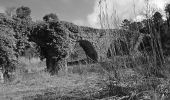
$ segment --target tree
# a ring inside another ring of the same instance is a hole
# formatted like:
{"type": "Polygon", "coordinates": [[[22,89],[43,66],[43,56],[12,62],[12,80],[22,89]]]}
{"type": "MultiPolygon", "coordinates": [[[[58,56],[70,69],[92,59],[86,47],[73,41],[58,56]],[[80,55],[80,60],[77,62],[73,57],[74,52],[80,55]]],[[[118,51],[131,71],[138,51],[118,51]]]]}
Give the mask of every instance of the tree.
{"type": "Polygon", "coordinates": [[[9,78],[8,72],[13,71],[11,70],[15,68],[16,57],[17,57],[22,54],[26,46],[30,45],[30,43],[28,40],[28,35],[30,32],[31,27],[32,23],[32,21],[30,15],[31,10],[27,7],[22,7],[24,6],[17,8],[16,13],[16,15],[10,16],[6,14],[0,14],[0,49],[0,66],[3,70],[4,76],[8,76],[6,77],[9,78]]]}
{"type": "Polygon", "coordinates": [[[165,12],[169,14],[170,14],[170,4],[167,4],[165,8],[165,12]]]}
{"type": "Polygon", "coordinates": [[[151,52],[152,54],[154,59],[153,62],[154,60],[153,66],[154,66],[153,70],[157,70],[155,72],[155,74],[161,73],[159,72],[164,70],[162,70],[164,66],[164,57],[162,47],[161,38],[161,34],[164,34],[161,29],[161,27],[163,23],[162,15],[158,12],[155,12],[151,19],[146,19],[148,20],[147,23],[148,23],[146,27],[148,27],[147,30],[150,35],[151,38],[150,39],[151,49],[152,47],[151,52]]]}
{"type": "Polygon", "coordinates": [[[167,4],[165,8],[165,11],[167,15],[167,23],[169,27],[170,25],[170,4],[167,4]]]}
{"type": "Polygon", "coordinates": [[[121,25],[122,29],[133,31],[138,31],[143,27],[141,22],[133,22],[126,19],[123,20],[121,25]]]}
{"type": "Polygon", "coordinates": [[[48,22],[39,22],[34,25],[33,26],[33,30],[32,30],[30,35],[30,39],[34,42],[39,46],[41,52],[40,53],[41,57],[42,57],[46,58],[46,62],[47,70],[52,74],[53,74],[57,73],[62,66],[64,61],[63,59],[68,55],[67,50],[68,52],[68,42],[67,35],[68,31],[60,21],[52,21],[48,22]]]}
{"type": "Polygon", "coordinates": [[[43,18],[43,20],[47,22],[48,21],[58,21],[59,20],[57,15],[53,13],[52,13],[45,15],[43,18]]]}
{"type": "Polygon", "coordinates": [[[121,27],[124,29],[129,30],[130,23],[131,23],[128,19],[124,19],[122,22],[121,27]]]}
{"type": "Polygon", "coordinates": [[[15,70],[16,62],[16,51],[15,53],[16,45],[16,40],[14,36],[15,33],[12,27],[13,23],[13,20],[4,15],[4,16],[0,18],[0,68],[1,68],[3,72],[3,76],[6,78],[9,78],[9,74],[8,73],[13,71],[15,70]]]}
{"type": "Polygon", "coordinates": [[[30,45],[30,42],[28,40],[28,34],[30,34],[31,26],[33,23],[33,22],[30,16],[31,12],[30,8],[28,7],[20,6],[22,7],[17,8],[16,12],[16,16],[11,17],[13,18],[14,22],[13,28],[15,32],[15,38],[17,39],[17,43],[16,45],[17,49],[15,50],[19,53],[17,54],[21,56],[24,52],[25,47],[30,45]]]}
{"type": "Polygon", "coordinates": [[[153,18],[156,22],[156,20],[159,21],[162,19],[162,16],[160,12],[155,12],[153,16],[153,18]]]}
{"type": "Polygon", "coordinates": [[[132,22],[129,26],[129,30],[134,31],[141,31],[139,30],[143,28],[143,27],[141,22],[132,22]]]}
{"type": "Polygon", "coordinates": [[[163,23],[163,21],[161,13],[157,12],[156,11],[154,15],[153,16],[153,20],[154,26],[158,32],[159,31],[160,31],[161,26],[163,23]]]}
{"type": "Polygon", "coordinates": [[[20,6],[22,7],[20,7],[16,9],[16,13],[17,17],[22,18],[20,19],[26,18],[30,16],[31,12],[30,8],[28,7],[20,6]]]}

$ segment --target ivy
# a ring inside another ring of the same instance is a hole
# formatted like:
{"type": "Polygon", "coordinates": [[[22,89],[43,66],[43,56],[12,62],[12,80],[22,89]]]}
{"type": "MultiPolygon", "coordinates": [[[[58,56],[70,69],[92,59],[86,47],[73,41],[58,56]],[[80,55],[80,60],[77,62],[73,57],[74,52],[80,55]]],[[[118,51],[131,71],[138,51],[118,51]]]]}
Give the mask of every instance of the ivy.
{"type": "Polygon", "coordinates": [[[30,39],[36,43],[38,44],[41,49],[40,52],[41,50],[41,57],[47,57],[47,55],[46,51],[49,49],[54,50],[52,51],[56,53],[53,55],[59,58],[59,59],[64,58],[67,54],[68,44],[67,33],[69,32],[66,32],[67,30],[60,21],[53,21],[49,22],[39,22],[33,25],[33,28],[31,32],[30,39]]]}

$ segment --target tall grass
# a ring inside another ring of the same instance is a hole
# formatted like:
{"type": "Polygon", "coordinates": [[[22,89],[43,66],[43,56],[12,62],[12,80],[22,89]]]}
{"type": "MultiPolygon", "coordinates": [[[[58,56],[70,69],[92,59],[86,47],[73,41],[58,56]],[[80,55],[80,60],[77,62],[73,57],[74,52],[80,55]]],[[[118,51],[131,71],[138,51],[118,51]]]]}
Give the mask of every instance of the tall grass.
{"type": "MultiPolygon", "coordinates": [[[[113,97],[112,99],[116,97],[121,97],[117,100],[137,100],[142,99],[151,98],[151,100],[167,100],[165,96],[165,92],[167,92],[163,90],[169,86],[168,79],[161,79],[157,76],[167,76],[170,74],[166,73],[166,69],[164,57],[162,47],[161,49],[161,44],[158,38],[159,38],[160,32],[156,33],[151,29],[152,25],[148,20],[148,22],[151,40],[152,48],[152,54],[147,53],[146,49],[142,52],[138,52],[138,45],[143,42],[142,40],[143,36],[141,34],[137,38],[137,42],[134,37],[134,39],[135,46],[126,41],[124,41],[126,45],[122,45],[122,44],[119,40],[121,37],[125,40],[128,38],[133,38],[124,36],[128,34],[134,33],[138,34],[140,32],[123,31],[125,30],[119,31],[111,31],[111,29],[120,29],[120,19],[117,14],[116,10],[112,11],[114,12],[111,17],[108,13],[106,0],[100,0],[99,3],[100,10],[100,14],[99,18],[100,20],[101,28],[105,30],[105,37],[101,42],[99,41],[100,46],[97,47],[100,49],[106,48],[104,51],[108,51],[108,47],[113,43],[113,47],[111,53],[111,59],[104,60],[101,58],[99,58],[99,62],[96,64],[88,64],[90,60],[92,60],[88,56],[89,60],[84,65],[78,62],[78,65],[68,66],[64,69],[64,66],[60,73],[65,71],[67,75],[79,75],[84,77],[80,80],[87,84],[83,87],[75,92],[75,88],[72,92],[74,96],[79,92],[83,92],[85,96],[86,93],[93,94],[92,92],[99,92],[96,98],[100,98],[108,96],[113,97]],[[107,85],[107,90],[100,91],[100,89],[95,85],[99,85],[99,79],[94,80],[90,83],[88,79],[83,79],[84,78],[89,78],[88,76],[92,75],[90,78],[95,78],[94,73],[100,75],[100,81],[107,85]],[[117,51],[124,51],[124,46],[130,46],[127,51],[130,51],[130,54],[125,55],[121,52],[118,54],[114,47],[114,41],[107,39],[110,38],[116,38],[112,39],[120,42],[115,44],[120,48],[117,51]],[[112,37],[110,37],[110,34],[120,34],[123,36],[115,35],[112,37]],[[88,87],[85,92],[85,87],[88,87]],[[108,78],[104,80],[105,76],[108,78]],[[115,36],[120,36],[118,37],[113,37],[115,36]],[[160,47],[158,49],[157,45],[160,47]],[[102,44],[104,40],[105,42],[102,44]],[[94,82],[95,84],[91,84],[94,82]],[[118,33],[111,33],[116,32],[118,33]],[[164,83],[167,82],[167,84],[164,83]]],[[[39,59],[31,59],[29,60],[21,57],[20,62],[26,65],[21,65],[22,67],[25,66],[25,68],[18,68],[26,71],[18,75],[18,77],[22,78],[17,80],[26,81],[24,85],[31,80],[35,81],[40,84],[42,82],[46,83],[45,85],[51,82],[55,82],[52,84],[57,84],[57,77],[51,77],[47,75],[43,75],[38,71],[42,65],[37,64],[35,63],[40,62],[39,59]],[[29,68],[31,70],[29,73],[29,68]]],[[[146,5],[146,18],[149,18],[151,10],[147,0],[146,5]]],[[[134,3],[134,12],[136,15],[135,7],[134,3]]],[[[75,59],[77,55],[71,55],[75,57],[75,59]]],[[[102,52],[101,54],[107,54],[102,52]]],[[[65,83],[60,82],[64,85],[65,83]]],[[[133,35],[128,35],[131,36],[133,35]]],[[[46,96],[49,97],[51,96],[46,96]]]]}
{"type": "MultiPolygon", "coordinates": [[[[162,85],[161,81],[158,85],[157,83],[160,77],[162,78],[166,78],[170,75],[165,64],[165,57],[163,54],[163,50],[161,45],[160,36],[160,31],[157,32],[155,27],[153,27],[153,24],[148,20],[147,23],[149,26],[149,30],[150,34],[151,42],[152,53],[151,54],[147,52],[145,47],[143,52],[139,52],[138,50],[129,55],[126,60],[124,55],[120,56],[115,56],[117,55],[115,51],[112,51],[112,59],[111,61],[112,65],[103,64],[103,68],[107,73],[110,77],[111,81],[116,80],[120,82],[125,81],[127,82],[134,78],[132,74],[134,74],[136,78],[133,82],[136,82],[136,85],[132,85],[132,83],[130,83],[133,87],[139,85],[140,81],[141,83],[146,85],[140,85],[143,87],[149,87],[153,88],[146,91],[142,91],[133,95],[133,97],[139,97],[139,95],[150,95],[151,98],[152,96],[152,100],[167,100],[156,90],[161,83],[162,85]],[[128,72],[127,72],[128,68],[132,69],[134,71],[128,72]],[[153,78],[153,76],[155,81],[153,82],[149,81],[153,78]],[[114,75],[110,73],[112,69],[113,73],[114,71],[114,75]],[[130,76],[128,79],[128,77],[127,73],[129,72],[130,76]],[[106,70],[107,67],[110,67],[109,70],[106,70]],[[143,81],[143,79],[147,80],[148,81],[143,81]],[[129,62],[127,62],[127,59],[128,59],[129,62]],[[130,66],[126,65],[130,64],[130,66]],[[125,70],[125,72],[121,71],[125,70]],[[118,60],[122,59],[121,60],[121,61],[118,60]],[[123,68],[121,67],[124,66],[123,68]],[[153,84],[151,85],[148,84],[153,84]]],[[[116,11],[115,10],[112,16],[112,19],[108,19],[111,18],[108,16],[107,7],[107,2],[104,0],[100,0],[99,3],[100,10],[100,14],[99,18],[100,20],[101,28],[105,29],[110,29],[119,28],[120,24],[120,20],[119,19],[116,11]]],[[[151,7],[148,0],[145,1],[146,7],[145,15],[146,19],[148,19],[154,14],[156,10],[151,7]]],[[[136,42],[137,46],[139,43],[144,44],[142,40],[139,35],[138,41],[136,42]]],[[[114,34],[116,33],[111,33],[111,31],[107,30],[106,31],[106,33],[114,34]]],[[[136,16],[135,3],[134,5],[134,13],[136,16]]],[[[136,48],[129,48],[129,52],[130,51],[136,48]]],[[[121,43],[117,45],[121,47],[121,43]]],[[[110,45],[109,43],[106,45],[110,45]]],[[[122,48],[118,49],[121,50],[122,48]]],[[[130,37],[128,38],[133,38],[131,37],[130,37]]],[[[140,87],[136,88],[139,89],[139,88],[140,87]]],[[[117,33],[116,34],[120,34],[118,33],[117,33]]]]}

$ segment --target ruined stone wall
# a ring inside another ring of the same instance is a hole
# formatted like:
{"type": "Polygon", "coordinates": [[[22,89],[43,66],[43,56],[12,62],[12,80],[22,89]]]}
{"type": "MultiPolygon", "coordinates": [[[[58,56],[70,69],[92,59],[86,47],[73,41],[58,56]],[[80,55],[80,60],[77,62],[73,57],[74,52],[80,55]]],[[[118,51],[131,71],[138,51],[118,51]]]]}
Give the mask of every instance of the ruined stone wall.
{"type": "Polygon", "coordinates": [[[115,40],[120,40],[126,42],[131,52],[133,52],[133,48],[135,47],[136,42],[137,42],[140,35],[140,33],[136,32],[132,32],[124,30],[112,29],[96,29],[88,27],[74,25],[74,24],[68,22],[64,22],[64,21],[62,22],[68,31],[69,31],[68,34],[70,41],[70,52],[75,45],[77,41],[82,40],[87,40],[92,43],[94,47],[97,52],[98,56],[98,61],[103,61],[107,59],[107,53],[111,43],[115,40]]]}

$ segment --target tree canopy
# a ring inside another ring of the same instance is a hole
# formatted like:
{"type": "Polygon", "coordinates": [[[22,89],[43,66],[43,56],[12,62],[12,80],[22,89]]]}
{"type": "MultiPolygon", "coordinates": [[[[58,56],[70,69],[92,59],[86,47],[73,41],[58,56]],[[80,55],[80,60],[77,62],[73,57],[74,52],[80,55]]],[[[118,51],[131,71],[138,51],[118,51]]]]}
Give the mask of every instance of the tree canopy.
{"type": "Polygon", "coordinates": [[[30,16],[31,10],[27,7],[22,6],[22,7],[17,8],[16,13],[17,14],[12,16],[10,15],[1,13],[0,16],[0,66],[4,72],[4,73],[8,74],[8,72],[12,71],[14,68],[15,70],[15,65],[17,61],[17,59],[16,59],[23,51],[26,45],[30,43],[27,36],[29,34],[31,22],[31,18],[30,16]]]}
{"type": "Polygon", "coordinates": [[[9,72],[15,69],[16,55],[16,51],[15,53],[16,47],[16,42],[17,42],[14,36],[15,34],[15,33],[12,27],[11,26],[13,22],[12,19],[8,19],[8,17],[4,15],[3,14],[3,18],[1,15],[0,22],[0,66],[4,71],[8,71],[9,72]]]}
{"type": "Polygon", "coordinates": [[[21,18],[21,19],[29,17],[31,13],[31,11],[29,7],[22,6],[16,9],[16,13],[17,17],[21,18]]]}
{"type": "Polygon", "coordinates": [[[43,20],[47,22],[48,21],[58,21],[59,20],[57,15],[53,13],[52,13],[45,15],[43,18],[43,20]]]}

